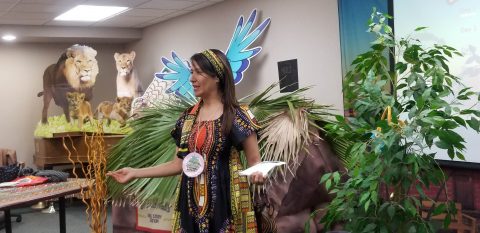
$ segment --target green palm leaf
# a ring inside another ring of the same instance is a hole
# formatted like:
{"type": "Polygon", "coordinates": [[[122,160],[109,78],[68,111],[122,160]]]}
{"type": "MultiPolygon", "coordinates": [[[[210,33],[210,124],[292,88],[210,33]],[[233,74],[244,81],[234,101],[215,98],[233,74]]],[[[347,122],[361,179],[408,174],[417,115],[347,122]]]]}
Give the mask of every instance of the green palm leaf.
{"type": "MultiPolygon", "coordinates": [[[[147,109],[143,111],[140,118],[132,121],[129,125],[134,129],[132,133],[123,139],[113,147],[108,157],[107,170],[112,171],[127,166],[138,168],[153,166],[170,161],[175,155],[176,146],[170,134],[178,118],[184,110],[193,104],[183,100],[177,99],[171,101],[159,104],[155,107],[147,109]]],[[[107,181],[110,196],[114,201],[118,201],[122,199],[132,199],[135,204],[165,204],[170,201],[173,197],[178,178],[176,177],[169,177],[165,178],[147,178],[134,180],[125,185],[114,182],[109,178],[107,181]]]]}
{"type": "MultiPolygon", "coordinates": [[[[259,142],[261,150],[262,159],[272,161],[284,161],[291,165],[288,170],[293,173],[298,165],[297,154],[311,141],[311,137],[318,137],[318,131],[323,129],[317,125],[329,122],[329,106],[316,104],[313,100],[304,97],[304,92],[310,88],[303,88],[287,94],[279,94],[278,91],[273,91],[279,84],[275,83],[258,94],[252,94],[239,101],[244,104],[248,104],[261,126],[259,142]]],[[[132,133],[120,141],[111,151],[108,158],[107,170],[112,171],[127,166],[138,168],[153,166],[169,161],[175,156],[175,144],[170,134],[180,114],[195,103],[177,99],[169,102],[159,103],[157,107],[144,110],[141,118],[134,120],[130,123],[133,129],[132,133]]],[[[128,202],[135,205],[148,205],[167,204],[172,200],[178,180],[177,176],[167,178],[147,178],[134,180],[125,185],[119,184],[108,178],[107,182],[110,197],[114,202],[121,203],[128,202]]]]}
{"type": "Polygon", "coordinates": [[[302,88],[287,94],[280,95],[276,92],[271,91],[280,84],[275,82],[265,90],[256,96],[250,95],[239,101],[246,102],[251,99],[249,106],[262,127],[259,133],[260,152],[263,160],[270,161],[283,161],[290,165],[287,168],[293,175],[300,164],[296,156],[312,141],[311,137],[318,137],[318,130],[321,130],[317,123],[324,122],[329,122],[328,118],[331,114],[328,112],[331,110],[330,106],[317,104],[314,100],[306,98],[304,94],[310,87],[302,88]]]}
{"type": "Polygon", "coordinates": [[[355,144],[351,141],[347,140],[348,139],[338,137],[334,138],[327,136],[325,137],[330,145],[331,145],[334,152],[340,160],[344,164],[346,168],[351,168],[355,165],[352,164],[353,161],[351,159],[350,155],[350,151],[351,147],[355,144]]]}

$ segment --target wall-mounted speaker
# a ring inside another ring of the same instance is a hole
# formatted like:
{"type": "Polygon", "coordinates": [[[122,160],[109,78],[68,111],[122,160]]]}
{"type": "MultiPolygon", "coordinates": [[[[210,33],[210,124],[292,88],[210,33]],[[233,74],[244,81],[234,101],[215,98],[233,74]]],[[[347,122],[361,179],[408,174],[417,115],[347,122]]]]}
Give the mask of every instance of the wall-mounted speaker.
{"type": "Polygon", "coordinates": [[[278,69],[281,93],[288,92],[292,92],[298,89],[299,88],[298,81],[298,70],[297,59],[294,59],[290,60],[282,61],[278,62],[278,69]]]}

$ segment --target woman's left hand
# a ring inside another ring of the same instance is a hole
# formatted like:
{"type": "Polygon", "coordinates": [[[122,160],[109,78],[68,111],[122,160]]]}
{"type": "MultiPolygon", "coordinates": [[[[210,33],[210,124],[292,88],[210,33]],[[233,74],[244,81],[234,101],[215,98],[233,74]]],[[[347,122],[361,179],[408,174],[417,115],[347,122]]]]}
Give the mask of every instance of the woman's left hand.
{"type": "Polygon", "coordinates": [[[265,179],[265,177],[264,177],[262,172],[257,171],[257,172],[252,173],[250,176],[250,182],[253,184],[263,184],[265,179]]]}

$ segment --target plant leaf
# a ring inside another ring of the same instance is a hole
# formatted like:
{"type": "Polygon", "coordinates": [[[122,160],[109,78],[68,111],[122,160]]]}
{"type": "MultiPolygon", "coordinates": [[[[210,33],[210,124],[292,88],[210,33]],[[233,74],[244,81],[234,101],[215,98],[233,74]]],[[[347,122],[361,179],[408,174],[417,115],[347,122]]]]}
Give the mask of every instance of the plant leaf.
{"type": "Polygon", "coordinates": [[[425,29],[428,27],[418,27],[413,31],[420,31],[425,29]]]}

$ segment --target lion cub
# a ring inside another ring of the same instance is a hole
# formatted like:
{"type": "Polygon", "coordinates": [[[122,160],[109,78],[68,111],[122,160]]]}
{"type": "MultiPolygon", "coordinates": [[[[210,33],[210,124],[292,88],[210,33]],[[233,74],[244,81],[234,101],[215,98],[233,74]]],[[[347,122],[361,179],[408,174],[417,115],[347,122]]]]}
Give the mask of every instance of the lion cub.
{"type": "Polygon", "coordinates": [[[73,119],[78,119],[78,124],[79,128],[82,128],[83,124],[88,117],[89,122],[93,120],[93,116],[90,103],[89,102],[85,100],[85,95],[84,93],[74,92],[67,92],[66,96],[67,98],[70,118],[72,123],[73,119]]]}
{"type": "Polygon", "coordinates": [[[116,103],[109,101],[104,101],[100,103],[96,110],[97,118],[99,120],[107,119],[107,125],[110,125],[112,119],[120,122],[122,127],[125,126],[127,120],[129,116],[129,113],[131,109],[132,97],[116,97],[116,103]]]}

